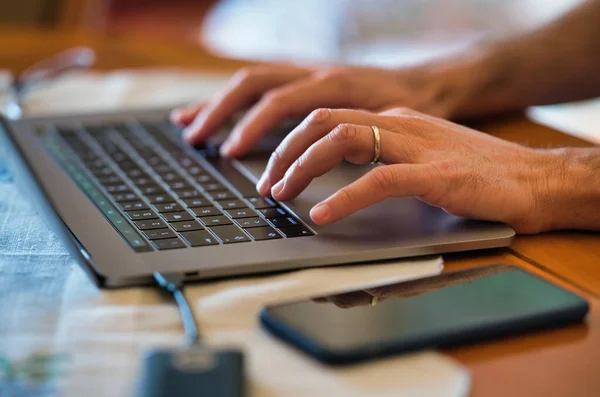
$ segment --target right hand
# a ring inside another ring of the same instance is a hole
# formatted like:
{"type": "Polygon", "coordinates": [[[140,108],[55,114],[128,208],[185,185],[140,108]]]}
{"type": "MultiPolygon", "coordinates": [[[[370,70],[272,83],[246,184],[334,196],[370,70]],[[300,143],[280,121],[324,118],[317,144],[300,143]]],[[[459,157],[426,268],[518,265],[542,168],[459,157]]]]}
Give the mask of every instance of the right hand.
{"type": "Polygon", "coordinates": [[[228,157],[238,157],[248,153],[263,136],[287,119],[304,117],[317,108],[355,108],[379,112],[394,107],[402,106],[440,117],[450,116],[446,90],[439,79],[432,78],[426,68],[417,68],[396,70],[379,68],[347,67],[319,69],[286,65],[270,65],[242,69],[235,74],[223,90],[206,103],[198,103],[188,107],[175,110],[171,116],[172,121],[186,127],[184,137],[192,145],[200,144],[209,138],[235,113],[252,105],[248,112],[235,127],[221,149],[221,155],[228,157]]]}

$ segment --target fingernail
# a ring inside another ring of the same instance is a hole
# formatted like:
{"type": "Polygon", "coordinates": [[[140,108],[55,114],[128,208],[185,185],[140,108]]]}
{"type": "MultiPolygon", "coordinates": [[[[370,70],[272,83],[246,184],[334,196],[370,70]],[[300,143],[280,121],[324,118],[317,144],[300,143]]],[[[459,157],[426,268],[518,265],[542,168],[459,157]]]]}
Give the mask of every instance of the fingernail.
{"type": "Polygon", "coordinates": [[[326,221],[329,216],[330,212],[330,209],[328,204],[324,203],[320,203],[311,209],[310,214],[311,217],[315,222],[320,223],[326,221]]]}
{"type": "Polygon", "coordinates": [[[281,180],[271,188],[271,193],[273,198],[277,198],[278,195],[283,191],[285,184],[285,180],[281,180]]]}
{"type": "Polygon", "coordinates": [[[180,120],[182,115],[182,111],[180,109],[176,109],[170,112],[170,119],[172,122],[179,123],[180,120]]]}
{"type": "Polygon", "coordinates": [[[268,177],[266,172],[264,173],[263,173],[256,186],[257,191],[262,194],[263,194],[263,191],[266,187],[268,181],[268,177]]]}
{"type": "Polygon", "coordinates": [[[191,128],[187,127],[188,128],[184,128],[182,132],[184,140],[189,141],[187,142],[191,141],[194,134],[194,132],[191,128]]]}
{"type": "Polygon", "coordinates": [[[221,156],[225,157],[229,157],[231,155],[232,147],[233,145],[231,141],[227,141],[223,143],[223,144],[220,148],[220,152],[221,156]]]}

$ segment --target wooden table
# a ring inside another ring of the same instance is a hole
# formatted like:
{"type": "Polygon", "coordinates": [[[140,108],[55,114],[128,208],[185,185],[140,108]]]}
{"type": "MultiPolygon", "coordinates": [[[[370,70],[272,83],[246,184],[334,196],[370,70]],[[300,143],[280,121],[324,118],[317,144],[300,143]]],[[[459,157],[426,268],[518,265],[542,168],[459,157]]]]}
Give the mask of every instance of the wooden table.
{"type": "MultiPolygon", "coordinates": [[[[563,329],[543,332],[446,351],[470,369],[473,379],[472,396],[600,396],[600,279],[600,234],[581,232],[559,232],[533,236],[519,236],[510,249],[486,251],[446,256],[446,269],[455,269],[499,262],[515,264],[558,283],[588,298],[591,304],[591,310],[586,323],[563,329]]],[[[217,58],[190,44],[158,43],[112,36],[100,37],[84,33],[8,30],[0,30],[0,68],[10,68],[17,71],[41,58],[71,46],[86,45],[95,48],[98,54],[97,68],[106,69],[172,65],[214,71],[231,71],[249,63],[217,58]]],[[[525,143],[532,146],[584,146],[590,144],[573,137],[529,122],[520,116],[507,118],[477,125],[479,129],[508,140],[525,143]]]]}

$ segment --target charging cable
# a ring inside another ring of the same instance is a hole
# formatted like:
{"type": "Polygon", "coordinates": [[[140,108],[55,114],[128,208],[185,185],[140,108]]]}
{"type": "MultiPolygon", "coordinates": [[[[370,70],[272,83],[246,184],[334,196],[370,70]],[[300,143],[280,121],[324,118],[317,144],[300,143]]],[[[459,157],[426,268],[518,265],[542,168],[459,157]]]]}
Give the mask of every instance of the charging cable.
{"type": "Polygon", "coordinates": [[[172,295],[179,309],[180,314],[186,336],[187,341],[190,346],[195,345],[200,343],[201,339],[198,329],[198,324],[194,314],[190,307],[189,303],[183,292],[183,285],[184,287],[183,277],[175,274],[164,274],[156,272],[152,275],[159,286],[164,290],[172,295]]]}

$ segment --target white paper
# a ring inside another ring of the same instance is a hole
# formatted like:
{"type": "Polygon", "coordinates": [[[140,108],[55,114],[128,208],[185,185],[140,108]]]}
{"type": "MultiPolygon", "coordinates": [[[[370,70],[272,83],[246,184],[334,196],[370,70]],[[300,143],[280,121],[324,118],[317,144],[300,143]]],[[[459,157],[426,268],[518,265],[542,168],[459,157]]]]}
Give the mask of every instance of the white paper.
{"type": "Polygon", "coordinates": [[[534,107],[528,109],[527,115],[531,120],[535,122],[569,134],[596,144],[600,144],[600,97],[592,100],[554,105],[534,107]]]}

